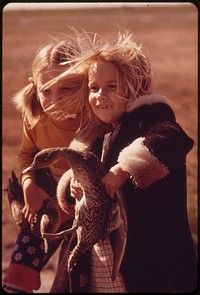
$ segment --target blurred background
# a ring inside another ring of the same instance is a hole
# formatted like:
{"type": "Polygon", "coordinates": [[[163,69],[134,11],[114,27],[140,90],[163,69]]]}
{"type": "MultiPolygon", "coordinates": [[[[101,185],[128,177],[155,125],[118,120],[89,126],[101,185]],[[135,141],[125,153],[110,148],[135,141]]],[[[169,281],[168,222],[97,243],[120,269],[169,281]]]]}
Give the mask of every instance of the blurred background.
{"type": "MultiPolygon", "coordinates": [[[[133,33],[136,43],[142,44],[148,54],[151,63],[153,74],[153,91],[168,97],[175,112],[178,121],[183,128],[195,141],[194,147],[187,157],[187,165],[188,215],[195,247],[197,250],[197,123],[198,101],[198,11],[193,3],[159,3],[155,4],[146,2],[139,5],[135,3],[113,3],[109,4],[85,3],[51,3],[15,3],[6,5],[2,11],[3,18],[2,41],[3,58],[2,71],[3,82],[2,93],[2,114],[3,122],[2,145],[2,188],[5,189],[12,169],[19,175],[19,171],[16,163],[18,150],[21,141],[22,129],[22,122],[20,113],[16,111],[11,101],[13,95],[29,83],[28,79],[31,75],[31,64],[37,49],[50,41],[52,36],[62,38],[71,32],[68,26],[72,26],[78,30],[84,29],[86,31],[102,34],[112,33],[118,30],[128,30],[133,33]]],[[[2,276],[8,264],[17,232],[17,227],[13,220],[6,194],[3,190],[2,195],[2,276]]],[[[48,292],[55,273],[58,255],[58,251],[42,272],[42,286],[37,292],[48,292]]]]}

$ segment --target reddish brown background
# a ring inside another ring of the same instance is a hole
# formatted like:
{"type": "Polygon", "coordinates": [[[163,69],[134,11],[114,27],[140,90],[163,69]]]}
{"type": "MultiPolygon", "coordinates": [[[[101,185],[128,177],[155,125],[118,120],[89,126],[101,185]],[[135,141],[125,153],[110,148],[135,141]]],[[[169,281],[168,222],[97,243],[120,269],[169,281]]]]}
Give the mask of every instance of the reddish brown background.
{"type": "MultiPolygon", "coordinates": [[[[188,156],[187,161],[188,183],[188,214],[195,246],[197,246],[197,110],[198,106],[197,73],[197,23],[198,19],[197,8],[192,4],[186,5],[156,7],[148,4],[144,7],[101,9],[54,10],[22,11],[9,11],[3,10],[3,128],[3,149],[2,184],[5,189],[12,168],[18,173],[16,162],[17,154],[21,139],[22,129],[21,115],[16,111],[11,102],[12,95],[26,85],[31,74],[31,63],[37,48],[50,40],[50,35],[59,36],[70,31],[66,25],[73,26],[77,29],[82,29],[103,34],[122,29],[129,29],[134,35],[137,43],[142,43],[147,50],[152,64],[154,87],[154,91],[168,97],[175,112],[179,122],[185,130],[195,141],[195,146],[188,156]]],[[[8,264],[17,230],[11,215],[6,193],[2,193],[2,262],[3,274],[8,264]]],[[[55,271],[57,258],[57,253],[47,265],[42,273],[42,284],[40,292],[48,292],[55,271]]]]}

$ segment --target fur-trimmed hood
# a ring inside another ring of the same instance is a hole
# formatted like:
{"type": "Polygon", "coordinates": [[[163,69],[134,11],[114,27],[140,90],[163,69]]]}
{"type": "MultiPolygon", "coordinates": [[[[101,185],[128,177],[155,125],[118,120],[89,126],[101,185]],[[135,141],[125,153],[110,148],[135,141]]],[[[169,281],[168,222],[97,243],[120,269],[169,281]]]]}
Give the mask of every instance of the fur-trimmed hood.
{"type": "Polygon", "coordinates": [[[168,99],[164,96],[157,94],[148,94],[150,95],[145,95],[141,96],[134,100],[129,103],[127,107],[127,113],[129,113],[138,108],[145,105],[150,105],[159,103],[163,103],[169,105],[170,107],[170,103],[168,99]]]}

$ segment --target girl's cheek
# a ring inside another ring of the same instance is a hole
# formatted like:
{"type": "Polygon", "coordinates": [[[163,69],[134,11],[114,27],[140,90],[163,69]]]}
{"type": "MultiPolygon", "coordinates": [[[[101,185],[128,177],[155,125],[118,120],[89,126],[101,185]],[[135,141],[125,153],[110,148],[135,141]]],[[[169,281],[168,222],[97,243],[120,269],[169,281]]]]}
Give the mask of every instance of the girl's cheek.
{"type": "Polygon", "coordinates": [[[98,96],[98,93],[94,92],[91,92],[89,95],[89,100],[96,100],[98,96]]]}
{"type": "Polygon", "coordinates": [[[89,97],[89,103],[91,106],[94,102],[94,98],[92,94],[90,94],[89,97]]]}
{"type": "Polygon", "coordinates": [[[94,100],[92,100],[89,102],[91,107],[93,110],[96,109],[96,101],[94,100]]]}

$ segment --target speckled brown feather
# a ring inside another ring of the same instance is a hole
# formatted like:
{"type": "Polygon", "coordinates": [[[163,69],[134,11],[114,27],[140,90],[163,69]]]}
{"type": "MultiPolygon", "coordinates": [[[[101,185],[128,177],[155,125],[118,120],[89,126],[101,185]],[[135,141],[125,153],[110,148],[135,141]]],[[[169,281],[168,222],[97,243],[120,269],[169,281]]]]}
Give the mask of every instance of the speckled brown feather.
{"type": "MultiPolygon", "coordinates": [[[[38,168],[50,166],[53,163],[63,158],[67,159],[76,179],[78,179],[82,186],[84,191],[84,194],[80,201],[76,200],[74,227],[55,234],[45,232],[43,236],[48,239],[61,238],[76,230],[77,236],[77,244],[69,256],[68,263],[68,270],[71,271],[81,256],[93,247],[100,239],[104,239],[107,235],[108,223],[113,203],[112,199],[106,194],[106,190],[102,183],[102,178],[107,172],[103,164],[93,153],[86,151],[79,152],[69,148],[58,147],[56,148],[49,148],[41,151],[36,155],[32,164],[28,169],[34,170],[38,168]]],[[[114,253],[113,280],[115,278],[119,270],[125,247],[126,241],[126,217],[123,208],[121,211],[122,215],[121,222],[119,226],[119,230],[117,236],[120,242],[118,248],[117,241],[114,253]]],[[[70,169],[61,178],[57,187],[57,196],[58,202],[62,209],[63,210],[68,213],[74,208],[68,203],[65,197],[65,192],[71,178],[70,169]]],[[[119,203],[120,207],[124,206],[119,203]]]]}

